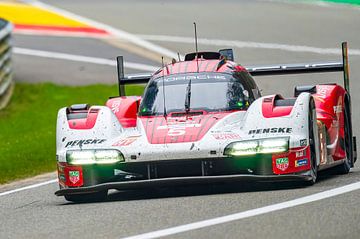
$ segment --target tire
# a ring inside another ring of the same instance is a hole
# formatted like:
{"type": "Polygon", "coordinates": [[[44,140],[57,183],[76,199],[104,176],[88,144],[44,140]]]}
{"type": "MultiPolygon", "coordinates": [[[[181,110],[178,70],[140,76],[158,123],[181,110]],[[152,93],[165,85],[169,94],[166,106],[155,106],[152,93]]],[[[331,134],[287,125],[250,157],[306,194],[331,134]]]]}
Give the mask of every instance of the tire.
{"type": "Polygon", "coordinates": [[[344,162],[340,165],[336,166],[334,169],[336,174],[348,174],[353,164],[352,160],[353,156],[353,144],[352,139],[353,141],[352,133],[350,113],[349,106],[350,105],[346,104],[344,110],[344,129],[345,133],[344,142],[346,154],[346,158],[344,162]]]}
{"type": "Polygon", "coordinates": [[[319,137],[318,134],[316,113],[314,101],[311,99],[309,107],[309,120],[308,124],[309,130],[309,136],[310,156],[310,163],[311,167],[310,172],[311,178],[312,179],[306,182],[307,185],[312,185],[316,182],[318,174],[318,168],[317,161],[318,153],[316,149],[317,145],[318,146],[319,139],[315,137],[319,137]]]}
{"type": "Polygon", "coordinates": [[[79,203],[82,202],[95,202],[104,201],[107,197],[107,190],[103,191],[102,191],[94,193],[79,194],[69,195],[65,195],[64,197],[67,201],[79,203]]]}

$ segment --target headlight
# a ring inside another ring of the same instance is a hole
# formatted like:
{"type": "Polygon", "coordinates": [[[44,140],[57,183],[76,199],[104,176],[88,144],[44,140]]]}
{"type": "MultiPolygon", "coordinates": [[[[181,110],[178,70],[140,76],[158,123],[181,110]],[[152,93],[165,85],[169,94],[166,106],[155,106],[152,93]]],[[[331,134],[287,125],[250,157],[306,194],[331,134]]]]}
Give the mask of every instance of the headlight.
{"type": "Polygon", "coordinates": [[[99,164],[110,164],[119,162],[124,161],[124,158],[122,154],[117,150],[98,149],[98,150],[68,150],[66,156],[68,164],[77,165],[99,164]]]}
{"type": "Polygon", "coordinates": [[[235,156],[252,155],[256,154],[279,153],[288,151],[289,145],[289,139],[288,137],[285,137],[281,138],[273,138],[265,139],[251,140],[235,142],[232,143],[227,146],[226,147],[224,151],[224,155],[235,156]]]}

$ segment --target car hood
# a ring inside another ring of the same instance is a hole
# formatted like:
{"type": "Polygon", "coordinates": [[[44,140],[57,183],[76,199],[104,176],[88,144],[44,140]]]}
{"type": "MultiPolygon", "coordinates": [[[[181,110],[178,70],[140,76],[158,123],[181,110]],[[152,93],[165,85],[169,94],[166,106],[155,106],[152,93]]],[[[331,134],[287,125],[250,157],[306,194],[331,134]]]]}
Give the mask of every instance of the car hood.
{"type": "Polygon", "coordinates": [[[142,117],[139,123],[143,125],[147,139],[150,144],[165,144],[178,143],[195,142],[201,140],[208,131],[212,129],[214,125],[221,121],[225,117],[231,113],[229,112],[223,112],[219,113],[212,113],[193,116],[171,117],[158,116],[150,117],[142,117]]]}

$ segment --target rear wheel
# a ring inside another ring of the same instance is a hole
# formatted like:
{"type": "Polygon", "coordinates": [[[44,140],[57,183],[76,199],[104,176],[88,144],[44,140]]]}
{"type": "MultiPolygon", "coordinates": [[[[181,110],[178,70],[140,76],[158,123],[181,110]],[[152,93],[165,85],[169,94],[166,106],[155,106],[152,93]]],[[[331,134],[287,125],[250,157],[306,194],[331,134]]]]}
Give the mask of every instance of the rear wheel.
{"type": "Polygon", "coordinates": [[[67,201],[76,202],[94,202],[103,201],[106,199],[107,195],[107,190],[103,191],[102,191],[94,193],[79,194],[67,195],[64,196],[67,201]]]}
{"type": "Polygon", "coordinates": [[[353,141],[351,125],[350,111],[348,105],[346,105],[344,111],[344,144],[346,155],[345,162],[340,165],[336,166],[335,169],[336,173],[341,174],[345,174],[349,173],[351,166],[352,168],[353,161],[352,163],[353,153],[353,144],[352,139],[353,141]]]}
{"type": "Polygon", "coordinates": [[[317,149],[319,140],[318,139],[318,130],[315,105],[313,100],[310,101],[309,114],[309,121],[308,125],[309,129],[309,137],[310,155],[310,159],[309,157],[311,168],[310,170],[311,180],[307,182],[308,185],[312,185],[316,183],[318,172],[317,158],[318,156],[318,150],[315,150],[317,149]]]}

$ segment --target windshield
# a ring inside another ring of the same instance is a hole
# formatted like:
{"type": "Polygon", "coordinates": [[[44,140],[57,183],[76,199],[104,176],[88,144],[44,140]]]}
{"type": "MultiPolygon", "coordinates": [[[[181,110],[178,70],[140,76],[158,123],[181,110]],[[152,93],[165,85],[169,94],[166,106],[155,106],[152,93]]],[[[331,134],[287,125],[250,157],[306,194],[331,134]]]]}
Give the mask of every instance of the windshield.
{"type": "Polygon", "coordinates": [[[152,80],[148,85],[145,91],[143,100],[140,106],[140,110],[139,114],[143,116],[158,115],[163,115],[166,108],[166,115],[175,112],[185,112],[187,105],[190,111],[202,110],[210,112],[217,111],[244,110],[252,103],[251,90],[247,90],[240,81],[229,74],[211,73],[195,73],[191,74],[182,74],[162,77],[152,80]],[[165,95],[165,107],[164,106],[164,93],[165,95]],[[165,89],[162,88],[164,84],[165,89]]]}

